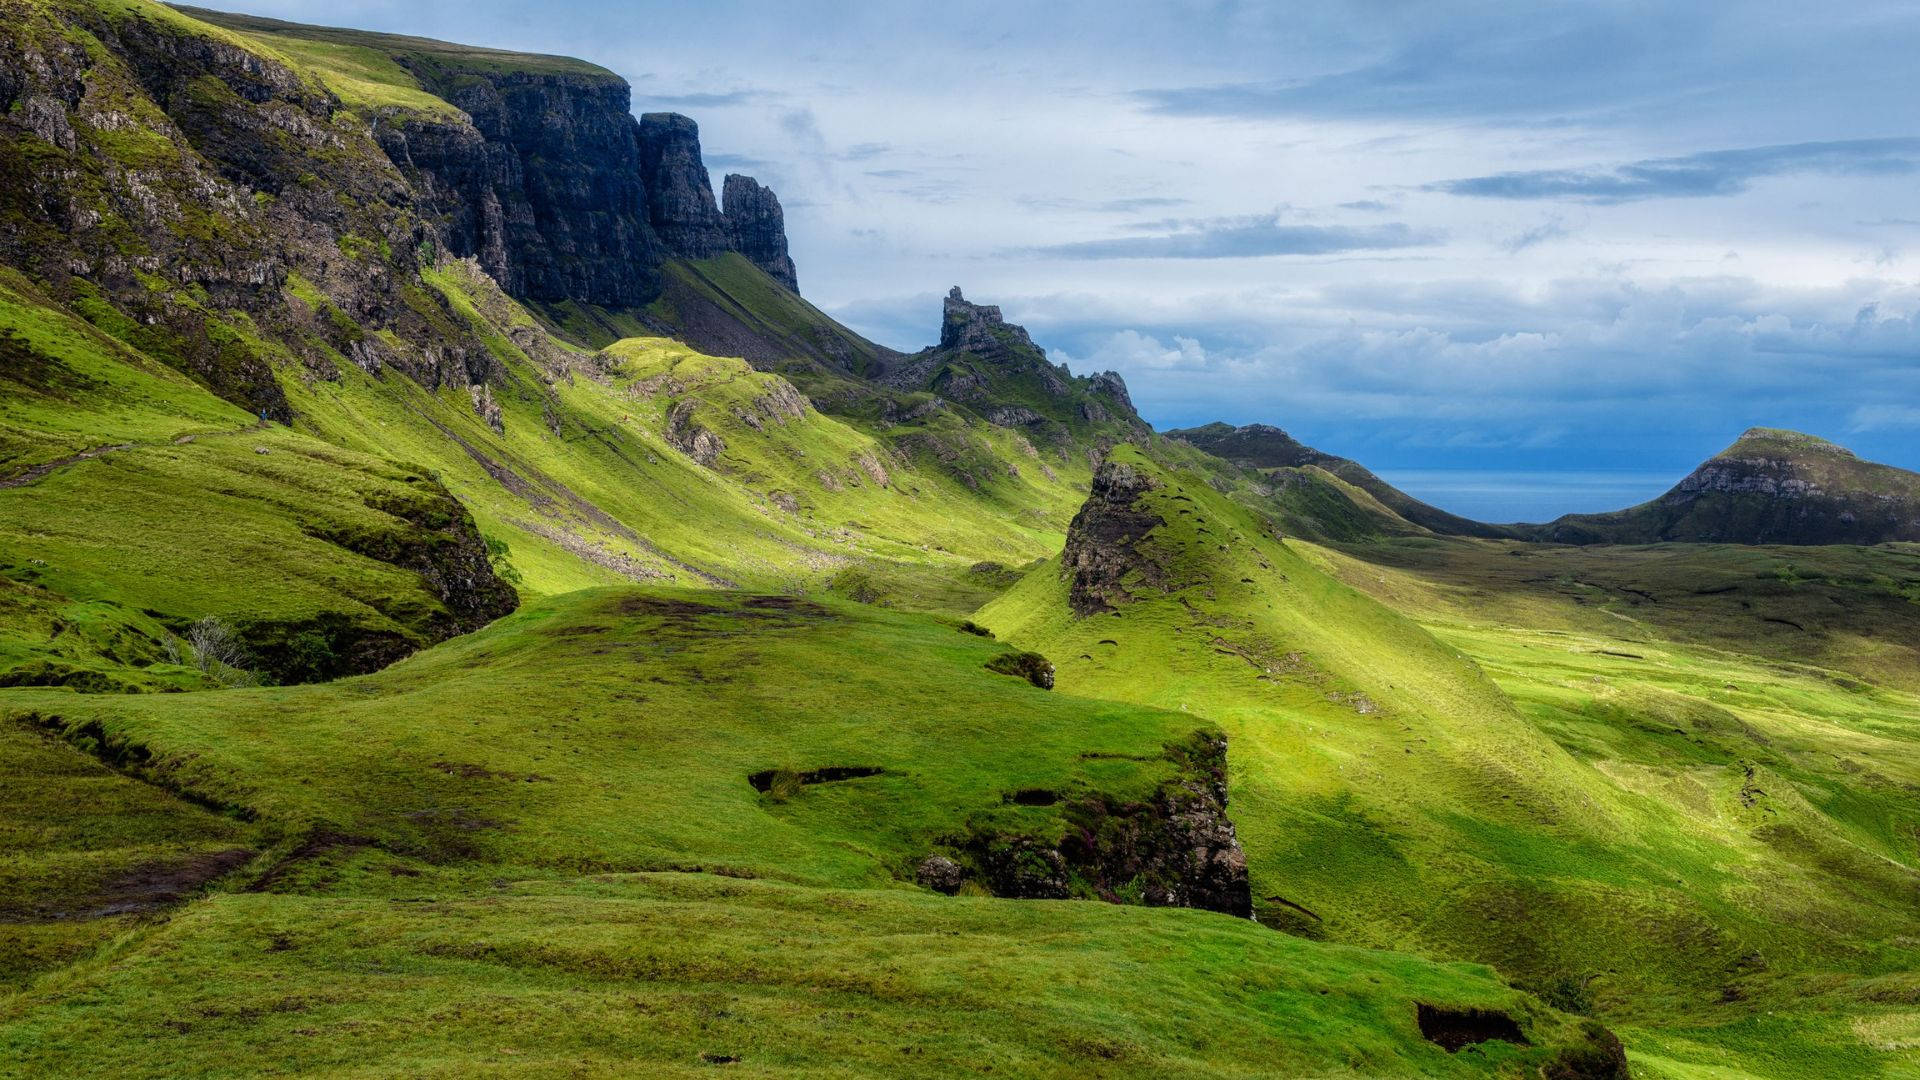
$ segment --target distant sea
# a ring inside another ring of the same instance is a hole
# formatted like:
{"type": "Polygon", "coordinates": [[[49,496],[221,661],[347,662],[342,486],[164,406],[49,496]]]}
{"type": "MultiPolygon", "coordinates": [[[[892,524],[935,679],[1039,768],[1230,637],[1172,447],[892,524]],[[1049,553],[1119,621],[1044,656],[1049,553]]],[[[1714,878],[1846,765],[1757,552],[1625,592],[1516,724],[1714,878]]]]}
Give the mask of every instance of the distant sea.
{"type": "Polygon", "coordinates": [[[1377,469],[1382,479],[1421,500],[1464,517],[1495,523],[1544,522],[1568,513],[1595,513],[1621,509],[1644,502],[1668,490],[1685,474],[1685,470],[1659,472],[1597,471],[1497,471],[1438,469],[1377,469]]]}

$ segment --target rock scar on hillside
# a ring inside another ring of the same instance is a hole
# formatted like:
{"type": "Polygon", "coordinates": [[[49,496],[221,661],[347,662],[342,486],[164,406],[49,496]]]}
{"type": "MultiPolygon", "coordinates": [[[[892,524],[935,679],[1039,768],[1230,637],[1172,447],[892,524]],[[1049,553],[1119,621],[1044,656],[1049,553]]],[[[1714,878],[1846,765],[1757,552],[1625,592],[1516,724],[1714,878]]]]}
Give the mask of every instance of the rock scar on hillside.
{"type": "Polygon", "coordinates": [[[1076,616],[1086,616],[1112,610],[1133,598],[1122,583],[1130,572],[1138,571],[1145,581],[1156,584],[1163,576],[1155,563],[1139,555],[1135,545],[1165,521],[1156,513],[1135,508],[1140,497],[1159,486],[1149,475],[1129,465],[1108,460],[1097,469],[1089,497],[1070,524],[1062,558],[1061,573],[1070,580],[1069,603],[1076,616]]]}

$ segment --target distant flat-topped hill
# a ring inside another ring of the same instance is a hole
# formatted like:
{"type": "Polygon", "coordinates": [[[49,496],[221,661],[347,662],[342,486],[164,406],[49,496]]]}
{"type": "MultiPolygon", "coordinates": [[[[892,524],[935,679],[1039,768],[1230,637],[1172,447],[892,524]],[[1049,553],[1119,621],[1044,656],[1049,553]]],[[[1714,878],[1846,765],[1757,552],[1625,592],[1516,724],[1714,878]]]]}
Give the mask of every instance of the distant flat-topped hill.
{"type": "Polygon", "coordinates": [[[1815,436],[1779,429],[1756,427],[1745,432],[1735,443],[1695,469],[1668,492],[1645,504],[1612,513],[1564,516],[1546,525],[1532,527],[1534,539],[1568,543],[1647,543],[1667,541],[1805,545],[1878,543],[1920,540],[1920,473],[1863,460],[1848,449],[1815,436]]]}

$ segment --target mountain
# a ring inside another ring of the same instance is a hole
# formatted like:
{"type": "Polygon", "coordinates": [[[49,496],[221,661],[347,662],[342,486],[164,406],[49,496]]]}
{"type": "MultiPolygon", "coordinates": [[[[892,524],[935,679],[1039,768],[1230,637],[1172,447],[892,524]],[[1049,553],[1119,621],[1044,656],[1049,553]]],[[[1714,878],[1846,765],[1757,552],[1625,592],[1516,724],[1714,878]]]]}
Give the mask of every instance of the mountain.
{"type": "Polygon", "coordinates": [[[1906,1076],[1915,1070],[1920,760],[1912,750],[1920,560],[1907,545],[1786,550],[1713,544],[1588,548],[1483,535],[1270,428],[1154,435],[1116,374],[1069,372],[996,307],[954,292],[926,312],[927,347],[907,354],[869,343],[803,298],[778,196],[743,176],[712,183],[690,117],[630,114],[626,83],[583,61],[169,8],[142,0],[0,0],[0,786],[0,1057],[24,1075],[482,1074],[1544,1077],[1906,1076]]]}
{"type": "Polygon", "coordinates": [[[1393,487],[1356,462],[1316,450],[1301,443],[1279,428],[1261,423],[1236,427],[1217,422],[1195,428],[1168,430],[1165,435],[1247,468],[1258,470],[1279,483],[1281,500],[1299,504],[1301,516],[1321,521],[1321,531],[1343,540],[1338,530],[1327,530],[1325,523],[1334,519],[1324,508],[1329,495],[1311,489],[1325,486],[1328,478],[1339,481],[1338,487],[1365,494],[1344,499],[1354,506],[1339,517],[1365,520],[1363,528],[1387,533],[1421,531],[1454,536],[1502,538],[1513,536],[1512,530],[1463,518],[1422,502],[1393,487]]]}
{"type": "Polygon", "coordinates": [[[1648,503],[1613,513],[1565,516],[1527,531],[1536,538],[1563,544],[1635,544],[1664,542],[1812,545],[1843,544],[1867,545],[1899,541],[1920,541],[1920,473],[1862,460],[1851,451],[1821,438],[1787,430],[1755,427],[1692,472],[1669,491],[1648,503]]]}

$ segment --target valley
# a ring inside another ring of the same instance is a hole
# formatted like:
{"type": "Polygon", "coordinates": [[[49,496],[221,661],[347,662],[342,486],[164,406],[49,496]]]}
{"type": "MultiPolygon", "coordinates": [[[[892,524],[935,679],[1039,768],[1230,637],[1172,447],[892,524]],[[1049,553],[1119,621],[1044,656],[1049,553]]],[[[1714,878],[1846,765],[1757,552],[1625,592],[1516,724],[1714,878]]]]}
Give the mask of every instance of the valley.
{"type": "Polygon", "coordinates": [[[1650,504],[1534,525],[1469,521],[1265,424],[1153,431],[1117,372],[1074,373],[995,306],[951,288],[914,353],[871,343],[806,300],[775,192],[737,173],[714,186],[687,116],[631,112],[631,86],[592,63],[127,0],[0,0],[0,989],[0,1076],[754,1076],[1795,1078],[1920,1075],[1920,476],[1799,433],[1757,427],[1650,504]]]}

